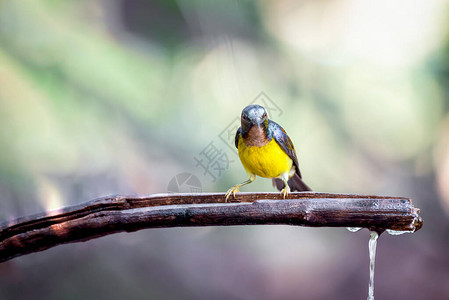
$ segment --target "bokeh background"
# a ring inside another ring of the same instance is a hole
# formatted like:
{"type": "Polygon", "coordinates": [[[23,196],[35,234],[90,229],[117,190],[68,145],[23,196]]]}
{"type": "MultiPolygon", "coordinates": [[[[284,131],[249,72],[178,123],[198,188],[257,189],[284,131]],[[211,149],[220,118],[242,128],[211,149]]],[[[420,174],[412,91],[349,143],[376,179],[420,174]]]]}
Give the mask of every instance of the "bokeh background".
{"type": "MultiPolygon", "coordinates": [[[[68,1],[42,0],[0,0],[0,221],[8,221],[20,216],[79,203],[108,194],[143,194],[167,192],[170,180],[182,172],[197,178],[203,191],[222,192],[247,178],[229,139],[223,137],[247,103],[265,101],[276,108],[269,113],[286,129],[295,144],[304,179],[315,191],[410,196],[424,217],[424,227],[417,233],[398,236],[381,235],[378,246],[374,295],[379,299],[449,299],[449,278],[449,2],[440,0],[416,1],[293,1],[186,1],[88,0],[68,1]],[[198,162],[211,147],[220,153],[220,168],[203,168],[198,162]]],[[[280,226],[238,226],[228,227],[158,229],[117,234],[83,243],[63,245],[0,264],[0,299],[365,299],[368,286],[368,230],[352,233],[344,229],[321,229],[280,226]]],[[[270,180],[259,178],[242,191],[273,191],[270,180]]]]}

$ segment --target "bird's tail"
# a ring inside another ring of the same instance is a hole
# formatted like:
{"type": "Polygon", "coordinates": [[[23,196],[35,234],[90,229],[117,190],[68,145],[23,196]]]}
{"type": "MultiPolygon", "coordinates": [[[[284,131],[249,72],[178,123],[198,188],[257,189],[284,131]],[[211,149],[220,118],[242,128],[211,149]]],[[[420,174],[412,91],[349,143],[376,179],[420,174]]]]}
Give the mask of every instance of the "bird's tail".
{"type": "MultiPolygon", "coordinates": [[[[288,184],[292,192],[297,191],[299,192],[304,191],[312,191],[312,189],[306,184],[304,182],[301,178],[298,173],[296,173],[288,180],[288,184]]],[[[284,182],[281,179],[277,178],[273,178],[273,184],[277,189],[281,191],[285,186],[284,182]]]]}

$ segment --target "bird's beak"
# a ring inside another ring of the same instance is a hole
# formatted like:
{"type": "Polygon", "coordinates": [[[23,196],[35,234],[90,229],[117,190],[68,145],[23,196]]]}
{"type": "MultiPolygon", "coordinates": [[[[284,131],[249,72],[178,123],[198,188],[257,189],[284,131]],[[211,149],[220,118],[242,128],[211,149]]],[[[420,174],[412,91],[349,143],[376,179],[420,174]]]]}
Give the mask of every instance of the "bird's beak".
{"type": "Polygon", "coordinates": [[[257,118],[256,121],[256,126],[261,127],[263,127],[264,122],[263,121],[261,118],[257,118]]]}

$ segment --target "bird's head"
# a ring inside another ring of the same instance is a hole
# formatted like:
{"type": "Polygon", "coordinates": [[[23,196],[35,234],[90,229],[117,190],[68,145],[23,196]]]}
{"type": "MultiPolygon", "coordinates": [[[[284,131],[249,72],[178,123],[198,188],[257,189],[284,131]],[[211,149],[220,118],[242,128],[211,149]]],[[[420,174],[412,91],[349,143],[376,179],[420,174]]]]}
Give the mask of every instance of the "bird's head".
{"type": "Polygon", "coordinates": [[[241,125],[244,131],[247,132],[251,127],[255,126],[263,128],[267,129],[266,128],[268,125],[267,111],[261,106],[259,105],[249,105],[243,109],[241,117],[241,125]]]}

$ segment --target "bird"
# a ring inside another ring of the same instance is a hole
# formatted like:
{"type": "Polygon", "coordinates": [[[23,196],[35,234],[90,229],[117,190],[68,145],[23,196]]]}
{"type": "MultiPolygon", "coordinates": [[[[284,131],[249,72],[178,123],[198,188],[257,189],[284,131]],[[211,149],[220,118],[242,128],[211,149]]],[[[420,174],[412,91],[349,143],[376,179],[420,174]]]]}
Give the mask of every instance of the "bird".
{"type": "Polygon", "coordinates": [[[281,191],[281,196],[285,199],[290,191],[311,191],[311,189],[302,179],[302,178],[294,145],[284,129],[278,124],[272,120],[268,119],[266,110],[260,105],[254,104],[245,107],[242,111],[241,116],[241,125],[238,129],[235,136],[235,145],[238,150],[238,154],[241,162],[248,176],[248,180],[234,186],[227,191],[225,201],[233,194],[234,199],[236,194],[242,186],[252,183],[257,176],[268,178],[272,178],[273,184],[277,189],[281,191]]]}

